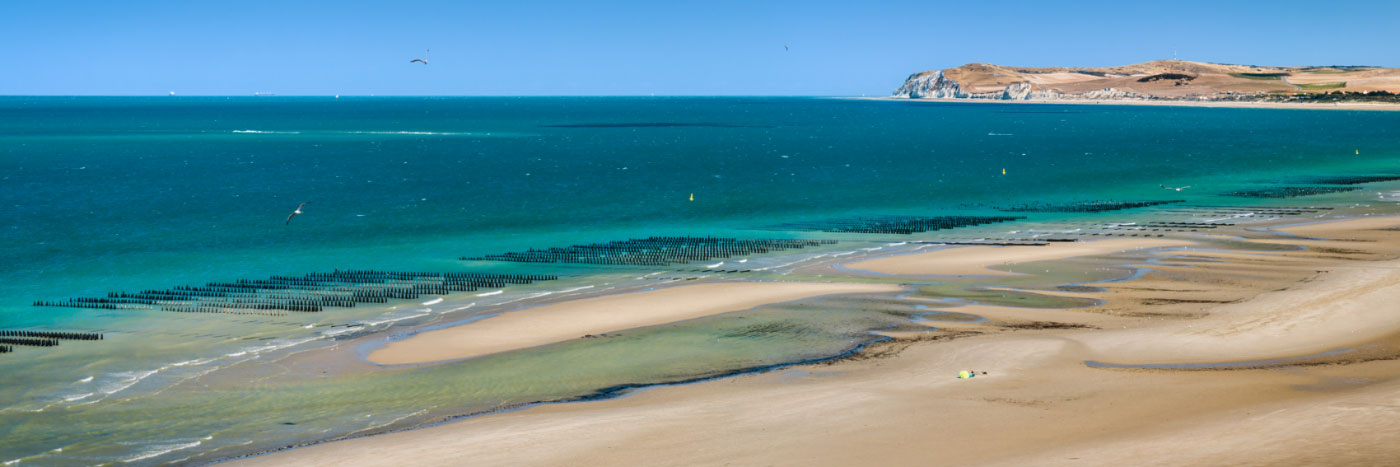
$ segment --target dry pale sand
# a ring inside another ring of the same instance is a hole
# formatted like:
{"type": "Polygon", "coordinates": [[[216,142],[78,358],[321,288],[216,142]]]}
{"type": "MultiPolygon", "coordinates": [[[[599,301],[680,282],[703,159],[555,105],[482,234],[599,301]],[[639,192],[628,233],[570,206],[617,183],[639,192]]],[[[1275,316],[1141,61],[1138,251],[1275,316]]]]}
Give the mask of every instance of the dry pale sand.
{"type": "Polygon", "coordinates": [[[580,337],[668,323],[751,308],[767,304],[830,294],[900,291],[898,286],[886,284],[794,282],[727,282],[669,287],[660,289],[569,301],[509,312],[469,324],[421,333],[400,341],[393,342],[370,353],[367,359],[378,364],[420,363],[466,358],[566,341],[580,337]]]}
{"type": "Polygon", "coordinates": [[[1136,239],[1129,238],[1082,242],[1053,242],[1044,246],[972,246],[952,248],[922,253],[889,256],[846,264],[845,268],[891,274],[916,275],[1016,275],[1016,273],[989,269],[991,267],[1080,256],[1098,255],[1127,250],[1192,245],[1192,242],[1172,239],[1136,239]]]}
{"type": "MultiPolygon", "coordinates": [[[[1149,273],[1138,279],[1101,284],[1106,291],[1087,294],[1106,300],[1103,306],[1062,311],[974,305],[947,309],[983,314],[989,321],[928,333],[911,333],[867,348],[860,358],[675,387],[654,388],[625,398],[585,403],[545,405],[423,429],[332,443],[236,461],[242,465],[863,465],[1388,465],[1400,456],[1400,354],[1400,326],[1393,303],[1400,303],[1400,260],[1366,261],[1298,251],[1276,262],[1213,262],[1149,273]],[[1353,346],[1356,352],[1306,363],[1249,369],[1183,370],[1104,369],[1085,366],[1087,359],[1128,363],[1224,362],[1305,354],[1330,347],[1353,346]],[[963,368],[988,371],[969,381],[952,377],[963,368]],[[1012,322],[1061,323],[1065,326],[1010,327],[1012,322]]],[[[1400,237],[1365,220],[1303,228],[1319,238],[1349,237],[1354,248],[1393,247],[1400,237]]]]}

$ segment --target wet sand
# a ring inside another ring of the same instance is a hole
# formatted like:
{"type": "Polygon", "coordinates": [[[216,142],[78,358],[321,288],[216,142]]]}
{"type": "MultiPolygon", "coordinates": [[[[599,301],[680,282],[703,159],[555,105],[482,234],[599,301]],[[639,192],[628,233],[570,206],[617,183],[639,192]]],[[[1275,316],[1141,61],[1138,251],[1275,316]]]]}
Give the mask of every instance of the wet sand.
{"type": "Polygon", "coordinates": [[[881,284],[796,282],[726,282],[668,287],[652,290],[569,301],[509,312],[469,324],[420,333],[371,352],[367,359],[378,364],[420,363],[467,358],[570,340],[589,335],[598,335],[634,328],[656,325],[753,308],[762,305],[830,294],[888,292],[901,291],[898,286],[881,284]]]}
{"type": "Polygon", "coordinates": [[[1193,245],[1189,241],[1170,239],[1139,239],[1127,238],[1082,242],[1056,242],[1041,246],[966,246],[920,253],[889,256],[846,264],[847,269],[862,270],[888,274],[915,275],[1017,275],[1014,273],[990,268],[1029,262],[1050,260],[1081,256],[1106,254],[1126,250],[1193,245]]]}
{"type": "Polygon", "coordinates": [[[1169,465],[1388,464],[1400,456],[1400,328],[1393,304],[1400,303],[1400,262],[1394,255],[1400,236],[1386,228],[1400,226],[1400,218],[1320,224],[1289,229],[1290,233],[1343,240],[1301,240],[1323,250],[1341,241],[1360,253],[1341,254],[1315,250],[1250,256],[1250,261],[1193,262],[1167,254],[1138,279],[1099,284],[1104,290],[1083,294],[1105,301],[1099,306],[1071,310],[1029,309],[975,305],[931,309],[981,314],[986,322],[944,325],[936,332],[904,333],[845,360],[675,387],[652,388],[625,398],[585,403],[546,405],[434,427],[315,446],[234,462],[243,465],[845,465],[1169,465]],[[1219,362],[1302,356],[1337,347],[1353,349],[1345,353],[1256,366],[1174,370],[1092,368],[1085,360],[1143,364],[1219,362]],[[965,368],[989,372],[967,381],[953,376],[965,368]]]}

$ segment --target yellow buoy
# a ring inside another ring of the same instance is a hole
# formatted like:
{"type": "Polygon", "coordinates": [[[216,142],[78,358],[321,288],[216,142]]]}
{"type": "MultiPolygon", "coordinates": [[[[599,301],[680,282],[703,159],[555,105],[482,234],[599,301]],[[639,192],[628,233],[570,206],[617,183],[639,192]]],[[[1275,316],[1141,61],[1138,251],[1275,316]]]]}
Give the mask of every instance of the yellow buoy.
{"type": "Polygon", "coordinates": [[[1006,170],[1004,167],[1002,170],[1002,175],[1006,175],[1006,170]]]}
{"type": "Polygon", "coordinates": [[[1355,153],[1357,155],[1359,155],[1359,149],[1357,149],[1355,153]]]}
{"type": "Polygon", "coordinates": [[[689,199],[689,201],[693,202],[694,200],[694,195],[695,194],[691,193],[689,199]]]}

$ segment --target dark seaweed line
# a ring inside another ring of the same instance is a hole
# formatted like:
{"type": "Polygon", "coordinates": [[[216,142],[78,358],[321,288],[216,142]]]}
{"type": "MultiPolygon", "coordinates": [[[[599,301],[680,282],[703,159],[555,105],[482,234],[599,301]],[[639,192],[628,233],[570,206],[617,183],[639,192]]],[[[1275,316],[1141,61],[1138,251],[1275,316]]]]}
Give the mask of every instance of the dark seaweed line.
{"type": "Polygon", "coordinates": [[[1037,202],[995,207],[996,210],[1006,212],[1087,212],[1092,213],[1140,208],[1179,203],[1185,202],[1185,200],[1110,201],[1096,200],[1094,201],[1082,201],[1062,203],[1051,203],[1037,202]]]}
{"type": "Polygon", "coordinates": [[[839,233],[855,233],[910,234],[1005,222],[1024,219],[1024,216],[907,216],[883,215],[878,216],[839,218],[784,223],[766,227],[769,230],[816,231],[839,233]]]}
{"type": "Polygon", "coordinates": [[[764,373],[796,366],[835,362],[853,357],[871,345],[892,340],[890,337],[880,336],[874,339],[860,343],[835,355],[736,369],[708,375],[663,382],[649,383],[628,383],[602,388],[590,394],[562,399],[514,404],[487,410],[447,416],[435,421],[409,427],[343,436],[324,440],[301,443],[263,450],[243,455],[219,458],[193,465],[203,466],[233,460],[253,457],[322,444],[434,427],[470,418],[525,409],[540,405],[607,400],[627,395],[635,390],[657,387],[676,386],[698,383],[737,376],[764,373]]]}
{"type": "Polygon", "coordinates": [[[464,261],[498,261],[532,263],[571,263],[617,265],[639,265],[662,266],[673,264],[751,254],[761,254],[776,251],[834,244],[834,240],[760,239],[744,239],[717,237],[647,237],[600,243],[547,248],[543,250],[531,249],[521,252],[511,252],[473,257],[460,257],[464,261]]]}
{"type": "Polygon", "coordinates": [[[1360,187],[1352,186],[1282,186],[1259,189],[1233,191],[1222,193],[1223,196],[1254,198],[1288,198],[1319,195],[1360,190],[1360,187]]]}
{"type": "Polygon", "coordinates": [[[272,276],[267,279],[241,279],[231,282],[209,282],[202,286],[176,286],[165,290],[148,289],[137,292],[109,292],[106,297],[75,297],[60,301],[35,301],[34,306],[123,310],[155,310],[172,312],[270,315],[279,316],[286,312],[320,312],[330,307],[349,308],[361,303],[385,303],[394,299],[415,299],[423,295],[443,295],[453,292],[465,292],[558,279],[553,275],[527,274],[523,275],[452,272],[417,272],[362,270],[337,270],[330,273],[312,273],[299,276],[272,276]]]}
{"type": "Polygon", "coordinates": [[[1341,175],[1337,176],[1320,176],[1306,177],[1298,180],[1298,183],[1305,184],[1340,185],[1353,185],[1400,180],[1400,175],[1366,175],[1356,176],[1341,175]]]}
{"type": "Polygon", "coordinates": [[[0,329],[0,337],[24,337],[41,338],[65,340],[102,340],[104,336],[100,333],[88,332],[43,331],[20,330],[6,329],[0,329]]]}

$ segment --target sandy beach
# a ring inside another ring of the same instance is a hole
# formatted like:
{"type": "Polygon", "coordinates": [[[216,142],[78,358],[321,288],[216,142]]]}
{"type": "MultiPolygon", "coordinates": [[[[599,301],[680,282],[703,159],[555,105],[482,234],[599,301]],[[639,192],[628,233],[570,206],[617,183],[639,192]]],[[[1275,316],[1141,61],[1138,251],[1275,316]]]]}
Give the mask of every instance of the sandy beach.
{"type": "MultiPolygon", "coordinates": [[[[1400,457],[1400,342],[1400,260],[1395,259],[1399,218],[1370,218],[1286,228],[1284,232],[1318,239],[1287,238],[1313,249],[1198,261],[1166,250],[1139,278],[1099,284],[1102,290],[1081,293],[1103,301],[1095,307],[1060,310],[979,305],[929,308],[981,315],[986,321],[941,325],[937,332],[899,334],[845,360],[680,386],[648,389],[628,397],[597,402],[543,405],[434,427],[319,445],[235,461],[235,465],[865,465],[1169,465],[1386,464],[1400,457]],[[1085,361],[1133,365],[1168,365],[1164,368],[1097,368],[1085,361]],[[958,370],[986,371],[970,380],[955,379],[958,370]],[[1328,252],[1340,243],[1353,253],[1328,252]]],[[[1057,249],[976,247],[885,258],[903,261],[864,267],[945,275],[965,274],[1014,261],[1041,261],[1164,245],[1154,239],[1117,239],[1057,249]],[[1003,252],[1046,251],[1025,259],[1003,252]]]]}
{"type": "Polygon", "coordinates": [[[634,328],[662,324],[752,308],[761,305],[831,294],[852,293],[896,292],[902,289],[893,285],[871,284],[797,282],[729,282],[678,286],[571,301],[510,312],[469,324],[421,333],[400,341],[396,341],[370,353],[367,359],[378,364],[418,363],[467,358],[564,341],[588,335],[598,335],[634,328]]]}

